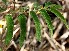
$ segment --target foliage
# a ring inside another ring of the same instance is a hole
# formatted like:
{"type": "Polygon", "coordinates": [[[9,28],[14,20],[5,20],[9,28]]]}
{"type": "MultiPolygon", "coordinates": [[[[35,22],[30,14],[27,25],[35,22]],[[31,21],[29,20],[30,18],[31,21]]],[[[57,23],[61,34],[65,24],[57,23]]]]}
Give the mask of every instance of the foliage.
{"type": "MultiPolygon", "coordinates": [[[[53,29],[52,21],[51,18],[47,12],[49,11],[55,14],[61,21],[64,22],[65,26],[69,29],[69,27],[68,26],[65,18],[63,17],[63,15],[57,10],[62,8],[60,5],[53,4],[50,2],[45,3],[45,6],[43,7],[43,5],[40,5],[38,3],[35,3],[33,4],[33,10],[29,12],[31,17],[34,20],[34,23],[35,23],[36,34],[35,35],[36,35],[36,38],[38,41],[41,41],[41,24],[40,24],[40,21],[39,22],[38,15],[37,15],[37,12],[39,12],[39,15],[42,15],[42,18],[45,20],[46,23],[46,22],[49,29],[49,32],[50,32],[50,36],[52,38],[53,35],[53,31],[54,29],[53,29]]],[[[19,14],[17,18],[18,18],[18,20],[20,25],[20,37],[19,37],[19,44],[20,44],[20,48],[23,45],[23,43],[26,37],[26,15],[23,14],[19,14]]],[[[6,43],[7,46],[9,42],[11,41],[12,38],[12,35],[13,35],[13,26],[14,26],[13,20],[11,15],[7,15],[5,17],[7,23],[7,33],[6,33],[5,43],[6,43]]],[[[28,6],[25,7],[23,9],[21,8],[24,12],[23,13],[28,9],[26,7],[28,6]],[[26,9],[25,9],[26,8],[26,9]]],[[[6,3],[5,1],[2,1],[6,3]]],[[[29,9],[29,8],[28,8],[29,9]]]]}
{"type": "Polygon", "coordinates": [[[6,5],[7,0],[2,0],[6,5]]]}
{"type": "Polygon", "coordinates": [[[50,31],[51,38],[53,35],[53,27],[50,16],[48,14],[46,10],[45,9],[41,9],[40,11],[43,16],[43,17],[45,20],[47,24],[50,31]]]}
{"type": "Polygon", "coordinates": [[[20,32],[19,43],[22,48],[22,45],[25,39],[26,35],[26,16],[24,14],[20,14],[19,16],[18,14],[18,20],[20,25],[20,29],[21,31],[20,32]]]}
{"type": "Polygon", "coordinates": [[[13,34],[13,29],[14,25],[13,20],[11,15],[6,15],[5,17],[7,24],[7,31],[5,41],[6,45],[8,45],[12,38],[13,34]]]}
{"type": "Polygon", "coordinates": [[[36,33],[36,37],[38,41],[41,41],[41,30],[40,21],[39,21],[37,16],[35,12],[34,11],[30,11],[30,14],[33,19],[35,23],[36,33]]]}

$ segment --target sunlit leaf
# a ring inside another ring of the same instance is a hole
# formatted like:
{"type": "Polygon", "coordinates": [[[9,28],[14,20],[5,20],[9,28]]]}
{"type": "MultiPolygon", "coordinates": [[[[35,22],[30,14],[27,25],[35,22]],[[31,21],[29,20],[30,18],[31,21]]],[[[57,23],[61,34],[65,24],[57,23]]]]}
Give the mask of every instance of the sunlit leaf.
{"type": "Polygon", "coordinates": [[[46,4],[45,2],[45,7],[48,8],[50,4],[51,6],[52,3],[51,2],[47,2],[46,4]]]}
{"type": "Polygon", "coordinates": [[[40,5],[37,3],[39,2],[34,2],[33,6],[36,10],[40,5]]]}
{"type": "Polygon", "coordinates": [[[45,9],[41,9],[40,12],[45,20],[48,26],[50,32],[51,38],[53,35],[53,27],[50,16],[48,14],[46,10],[45,9]]]}
{"type": "Polygon", "coordinates": [[[35,24],[36,34],[36,39],[39,41],[41,41],[41,29],[40,22],[35,12],[34,11],[30,11],[30,14],[33,19],[35,24]]]}
{"type": "Polygon", "coordinates": [[[19,16],[18,14],[18,19],[20,26],[20,33],[19,42],[21,48],[22,46],[26,36],[26,18],[24,14],[20,14],[19,16]]]}
{"type": "Polygon", "coordinates": [[[13,29],[14,25],[13,20],[11,15],[6,15],[5,17],[7,24],[7,31],[5,41],[6,45],[8,45],[12,38],[13,34],[13,29]]]}
{"type": "Polygon", "coordinates": [[[63,20],[63,22],[68,29],[69,29],[69,25],[68,27],[66,20],[63,16],[59,11],[52,7],[49,9],[47,9],[56,15],[62,22],[63,20]]]}
{"type": "Polygon", "coordinates": [[[53,7],[53,8],[58,9],[62,9],[62,6],[60,5],[56,5],[56,3],[53,7]]]}
{"type": "Polygon", "coordinates": [[[60,5],[52,4],[51,2],[47,2],[47,4],[46,2],[44,8],[48,8],[52,7],[56,9],[61,9],[63,7],[60,5]]]}

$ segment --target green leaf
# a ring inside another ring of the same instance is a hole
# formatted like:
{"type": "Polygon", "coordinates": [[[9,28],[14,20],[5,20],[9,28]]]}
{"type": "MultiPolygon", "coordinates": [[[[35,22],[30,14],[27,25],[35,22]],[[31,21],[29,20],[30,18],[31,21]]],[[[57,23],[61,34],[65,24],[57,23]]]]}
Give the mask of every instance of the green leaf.
{"type": "Polygon", "coordinates": [[[45,9],[41,9],[40,12],[42,14],[43,18],[43,20],[44,18],[48,26],[48,27],[52,38],[53,34],[53,27],[50,16],[48,14],[46,10],[45,9]]]}
{"type": "Polygon", "coordinates": [[[62,6],[60,5],[52,4],[51,2],[47,2],[46,4],[45,2],[45,7],[44,8],[46,9],[52,7],[56,9],[62,9],[62,6]]]}
{"type": "Polygon", "coordinates": [[[40,22],[35,12],[34,11],[30,11],[30,14],[34,21],[36,30],[36,39],[39,41],[41,41],[41,29],[40,22]]]}
{"type": "Polygon", "coordinates": [[[33,6],[36,10],[40,5],[37,3],[39,2],[34,2],[33,6]]]}
{"type": "Polygon", "coordinates": [[[1,12],[5,11],[5,9],[0,7],[0,12],[1,12]]]}
{"type": "Polygon", "coordinates": [[[8,45],[12,38],[13,34],[13,29],[14,25],[13,20],[11,15],[6,15],[5,17],[7,24],[6,22],[7,26],[7,31],[5,41],[6,45],[8,45]]]}
{"type": "Polygon", "coordinates": [[[22,46],[26,36],[26,16],[24,14],[20,14],[19,16],[18,14],[18,19],[20,26],[20,33],[19,42],[21,48],[22,46]]]}
{"type": "Polygon", "coordinates": [[[45,8],[48,8],[50,4],[51,6],[52,3],[51,2],[47,2],[46,4],[45,2],[45,8]]]}
{"type": "Polygon", "coordinates": [[[62,9],[62,6],[60,5],[56,5],[56,3],[53,7],[53,8],[58,9],[62,9]]]}
{"type": "Polygon", "coordinates": [[[0,51],[2,51],[2,48],[0,48],[0,51]]]}
{"type": "Polygon", "coordinates": [[[34,2],[33,6],[34,10],[35,11],[36,11],[41,8],[42,8],[41,4],[40,6],[38,2],[34,2]]]}
{"type": "Polygon", "coordinates": [[[6,5],[7,0],[2,0],[6,5]]]}
{"type": "Polygon", "coordinates": [[[66,20],[63,16],[59,11],[52,7],[49,9],[47,9],[56,15],[62,22],[63,20],[63,22],[68,29],[69,29],[69,25],[68,27],[66,20]]]}

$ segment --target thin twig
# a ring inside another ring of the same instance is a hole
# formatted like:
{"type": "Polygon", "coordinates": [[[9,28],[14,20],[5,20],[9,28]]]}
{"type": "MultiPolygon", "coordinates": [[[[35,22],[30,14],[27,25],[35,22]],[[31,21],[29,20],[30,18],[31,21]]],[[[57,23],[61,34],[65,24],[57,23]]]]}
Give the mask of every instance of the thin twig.
{"type": "Polygon", "coordinates": [[[30,30],[30,26],[31,22],[30,17],[31,19],[30,12],[33,6],[33,3],[30,3],[28,4],[29,8],[29,16],[27,22],[27,36],[26,36],[28,40],[28,38],[30,30]]]}
{"type": "Polygon", "coordinates": [[[59,51],[56,46],[52,39],[54,38],[51,39],[48,35],[44,29],[44,38],[45,36],[53,48],[57,51],[59,51]]]}
{"type": "Polygon", "coordinates": [[[58,36],[61,29],[63,25],[63,23],[61,22],[55,32],[53,36],[53,38],[56,38],[58,36]]]}

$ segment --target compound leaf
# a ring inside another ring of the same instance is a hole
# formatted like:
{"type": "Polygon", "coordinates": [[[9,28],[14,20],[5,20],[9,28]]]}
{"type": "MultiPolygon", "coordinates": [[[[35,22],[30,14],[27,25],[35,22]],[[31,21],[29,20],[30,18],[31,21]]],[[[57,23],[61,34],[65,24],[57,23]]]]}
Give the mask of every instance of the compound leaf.
{"type": "Polygon", "coordinates": [[[30,11],[30,14],[34,21],[36,30],[36,39],[39,41],[41,41],[41,29],[40,22],[35,12],[34,11],[30,11]]]}
{"type": "Polygon", "coordinates": [[[63,20],[63,22],[68,29],[69,29],[69,25],[68,27],[66,20],[63,16],[59,11],[52,7],[49,9],[47,9],[56,15],[62,22],[63,20]]]}
{"type": "Polygon", "coordinates": [[[47,2],[46,4],[45,2],[45,7],[43,8],[47,8],[45,9],[52,7],[56,9],[61,9],[63,7],[60,5],[52,4],[51,2],[47,2]]]}
{"type": "Polygon", "coordinates": [[[53,32],[53,27],[50,16],[48,14],[46,10],[45,9],[41,9],[40,12],[45,20],[48,26],[51,36],[52,38],[53,32]]]}
{"type": "Polygon", "coordinates": [[[24,14],[20,14],[19,16],[18,14],[18,19],[20,26],[20,33],[19,42],[21,48],[22,46],[26,36],[26,18],[24,14]]]}
{"type": "Polygon", "coordinates": [[[7,24],[6,22],[7,26],[7,31],[5,41],[6,45],[8,45],[12,38],[13,34],[13,29],[14,25],[12,16],[10,15],[6,15],[5,17],[7,24]]]}

